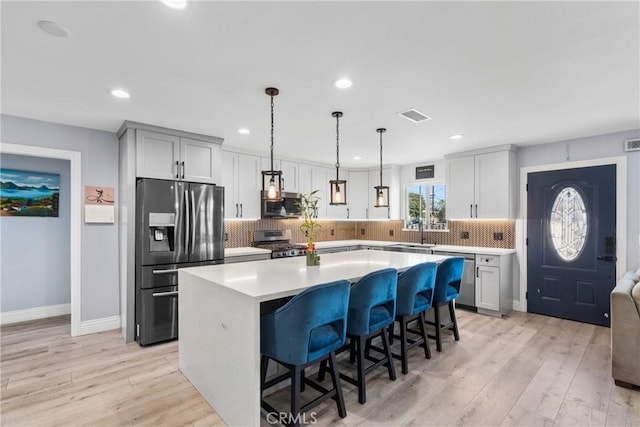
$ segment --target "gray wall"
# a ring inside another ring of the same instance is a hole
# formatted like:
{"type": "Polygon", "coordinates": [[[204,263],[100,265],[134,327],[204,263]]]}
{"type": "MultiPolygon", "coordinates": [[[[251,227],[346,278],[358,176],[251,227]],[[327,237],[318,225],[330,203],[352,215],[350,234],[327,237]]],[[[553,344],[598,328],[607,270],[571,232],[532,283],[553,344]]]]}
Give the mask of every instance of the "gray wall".
{"type": "MultiPolygon", "coordinates": [[[[86,185],[104,186],[118,188],[118,139],[114,133],[39,121],[11,116],[1,115],[1,142],[37,146],[81,152],[81,169],[82,189],[86,185]]],[[[82,255],[81,268],[81,321],[99,319],[119,315],[118,241],[117,224],[82,224],[81,228],[81,251],[82,255]]],[[[116,212],[118,201],[118,195],[116,190],[116,212]]]]}
{"type": "Polygon", "coordinates": [[[2,168],[53,173],[60,174],[59,217],[0,217],[0,283],[2,283],[0,297],[0,312],[6,312],[46,306],[70,303],[70,267],[69,263],[70,249],[70,200],[69,196],[70,186],[70,165],[68,160],[52,159],[4,154],[0,154],[0,164],[2,168]]]}
{"type": "MultiPolygon", "coordinates": [[[[623,151],[623,140],[640,137],[640,129],[628,131],[557,142],[553,143],[519,148],[517,154],[517,161],[518,169],[522,167],[594,159],[619,156],[627,156],[627,222],[626,226],[627,248],[627,270],[638,269],[640,265],[640,151],[628,152],[623,151]]],[[[519,212],[518,219],[524,216],[519,212]]]]}

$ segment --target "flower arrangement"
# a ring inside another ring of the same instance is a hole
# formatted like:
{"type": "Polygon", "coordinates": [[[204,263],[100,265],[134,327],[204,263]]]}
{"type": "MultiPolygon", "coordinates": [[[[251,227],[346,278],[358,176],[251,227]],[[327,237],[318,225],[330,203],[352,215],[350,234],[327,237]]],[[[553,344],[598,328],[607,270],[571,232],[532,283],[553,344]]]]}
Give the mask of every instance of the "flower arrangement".
{"type": "Polygon", "coordinates": [[[300,226],[301,231],[307,239],[307,265],[319,265],[319,261],[320,257],[315,253],[315,240],[320,231],[321,226],[316,218],[319,203],[320,199],[317,194],[319,190],[315,190],[308,194],[300,194],[300,201],[296,201],[296,207],[303,213],[303,222],[300,226]]]}

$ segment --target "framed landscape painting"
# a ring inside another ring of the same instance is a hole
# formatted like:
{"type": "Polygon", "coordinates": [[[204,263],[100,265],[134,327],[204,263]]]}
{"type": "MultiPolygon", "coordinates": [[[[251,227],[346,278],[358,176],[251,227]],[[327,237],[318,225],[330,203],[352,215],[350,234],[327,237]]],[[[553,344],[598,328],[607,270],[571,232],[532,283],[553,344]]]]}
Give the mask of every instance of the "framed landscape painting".
{"type": "Polygon", "coordinates": [[[59,184],[60,178],[59,174],[36,172],[1,168],[0,173],[0,216],[26,216],[59,217],[59,184]]]}

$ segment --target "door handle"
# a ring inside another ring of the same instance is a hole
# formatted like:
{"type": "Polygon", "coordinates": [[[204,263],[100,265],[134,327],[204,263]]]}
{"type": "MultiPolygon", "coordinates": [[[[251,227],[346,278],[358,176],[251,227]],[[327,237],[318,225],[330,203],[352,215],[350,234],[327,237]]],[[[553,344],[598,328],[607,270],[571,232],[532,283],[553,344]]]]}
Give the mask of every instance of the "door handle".
{"type": "Polygon", "coordinates": [[[240,203],[240,218],[244,217],[243,216],[243,205],[244,204],[240,203]]]}
{"type": "Polygon", "coordinates": [[[239,204],[237,203],[235,204],[236,210],[236,212],[235,217],[238,218],[239,216],[239,204]]]}
{"type": "Polygon", "coordinates": [[[192,246],[195,247],[196,235],[195,237],[196,232],[195,221],[195,196],[194,191],[191,191],[191,222],[191,230],[192,234],[191,238],[192,246]]]}
{"type": "Polygon", "coordinates": [[[182,179],[186,178],[185,177],[185,162],[183,161],[181,162],[182,172],[182,179]]]}
{"type": "Polygon", "coordinates": [[[178,271],[178,269],[168,269],[164,270],[154,270],[153,269],[152,274],[157,275],[166,274],[170,274],[177,273],[178,271]]]}
{"type": "Polygon", "coordinates": [[[184,191],[185,205],[185,252],[188,253],[189,251],[189,239],[190,229],[189,206],[189,194],[187,190],[184,191]]]}
{"type": "Polygon", "coordinates": [[[174,162],[176,163],[176,174],[175,178],[178,179],[179,177],[179,163],[178,161],[174,162]]]}
{"type": "Polygon", "coordinates": [[[479,205],[475,204],[475,217],[478,218],[478,206],[479,205]]]}
{"type": "Polygon", "coordinates": [[[602,260],[608,262],[615,262],[617,261],[617,257],[613,255],[602,255],[597,257],[598,260],[602,260]]]}
{"type": "Polygon", "coordinates": [[[349,213],[349,208],[347,208],[346,211],[346,218],[349,219],[350,211],[349,213]]]}
{"type": "Polygon", "coordinates": [[[479,267],[476,267],[476,277],[479,278],[479,267]]]}
{"type": "Polygon", "coordinates": [[[178,291],[172,291],[168,292],[156,292],[152,293],[152,296],[155,297],[163,297],[178,296],[178,291]]]}
{"type": "Polygon", "coordinates": [[[389,220],[390,218],[390,207],[387,208],[388,211],[387,216],[389,220]]]}
{"type": "Polygon", "coordinates": [[[473,206],[474,205],[470,204],[470,218],[473,218],[473,206]]]}

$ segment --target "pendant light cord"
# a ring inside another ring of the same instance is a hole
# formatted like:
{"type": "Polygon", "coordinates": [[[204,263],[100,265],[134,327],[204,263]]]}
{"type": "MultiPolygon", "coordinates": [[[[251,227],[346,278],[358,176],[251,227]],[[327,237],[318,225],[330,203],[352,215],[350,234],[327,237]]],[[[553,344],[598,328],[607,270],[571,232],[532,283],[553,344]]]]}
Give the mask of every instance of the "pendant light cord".
{"type": "Polygon", "coordinates": [[[339,119],[340,115],[336,115],[336,181],[340,180],[339,179],[339,169],[340,165],[339,158],[339,119]]]}
{"type": "Polygon", "coordinates": [[[380,135],[380,185],[382,188],[382,164],[383,166],[382,159],[382,134],[383,132],[381,130],[380,135]]]}
{"type": "MultiPolygon", "coordinates": [[[[274,95],[272,94],[270,95],[271,101],[271,136],[270,134],[271,140],[270,152],[271,170],[273,173],[274,169],[273,153],[274,145],[274,95]]],[[[271,182],[275,181],[274,180],[272,174],[271,176],[271,182]]]]}

